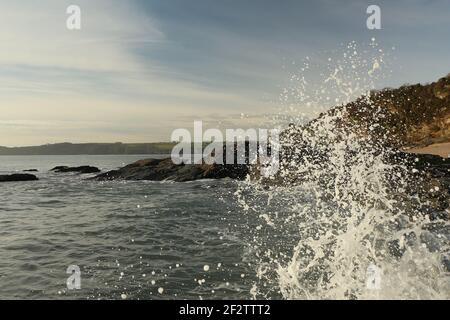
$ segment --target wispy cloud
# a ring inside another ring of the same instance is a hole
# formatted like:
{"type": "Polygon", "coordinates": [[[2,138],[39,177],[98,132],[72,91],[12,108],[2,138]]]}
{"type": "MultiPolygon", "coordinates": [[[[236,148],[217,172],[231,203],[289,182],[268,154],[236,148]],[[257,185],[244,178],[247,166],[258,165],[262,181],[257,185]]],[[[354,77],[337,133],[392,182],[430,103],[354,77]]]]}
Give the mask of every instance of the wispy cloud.
{"type": "Polygon", "coordinates": [[[65,69],[74,69],[92,71],[133,71],[139,68],[135,58],[131,53],[127,44],[131,42],[152,42],[164,40],[164,36],[149,17],[141,14],[131,2],[102,0],[98,1],[89,1],[85,0],[77,1],[82,10],[82,31],[71,31],[66,28],[66,9],[71,3],[70,1],[48,0],[39,2],[28,0],[21,1],[3,1],[1,5],[2,13],[2,23],[4,27],[0,29],[0,40],[7,46],[7,50],[0,50],[0,65],[26,65],[65,69]]]}
{"type": "MultiPolygon", "coordinates": [[[[450,47],[446,38],[450,23],[447,0],[378,1],[382,9],[383,29],[375,32],[365,29],[365,10],[370,0],[349,1],[344,4],[329,0],[308,2],[292,0],[280,2],[262,0],[248,1],[171,0],[167,1],[145,0],[76,0],[20,0],[3,0],[0,4],[2,15],[0,33],[0,145],[18,145],[64,141],[147,141],[168,140],[173,128],[188,127],[190,121],[201,119],[210,125],[243,127],[264,125],[267,117],[280,107],[278,97],[291,75],[299,70],[290,63],[310,55],[320,59],[320,52],[334,49],[353,40],[364,42],[374,36],[388,47],[395,46],[397,55],[395,76],[382,85],[395,86],[404,82],[430,81],[450,71],[448,54],[450,47]],[[82,31],[66,30],[66,7],[74,2],[82,9],[82,31]]],[[[304,113],[314,113],[304,107],[304,113]]]]}
{"type": "Polygon", "coordinates": [[[226,112],[236,112],[237,108],[255,107],[255,101],[233,93],[211,89],[190,79],[140,52],[144,46],[148,50],[165,45],[170,42],[158,27],[158,23],[147,13],[140,12],[138,3],[111,0],[91,1],[76,1],[82,11],[82,31],[68,31],[65,26],[66,8],[72,2],[52,0],[38,2],[27,1],[2,1],[1,10],[7,13],[1,23],[9,27],[0,29],[0,41],[8,47],[0,52],[0,92],[2,96],[0,111],[3,120],[0,124],[0,145],[15,145],[28,144],[32,141],[41,143],[58,140],[93,141],[97,140],[152,141],[169,139],[171,129],[177,126],[177,116],[206,112],[211,107],[221,107],[226,112]]]}

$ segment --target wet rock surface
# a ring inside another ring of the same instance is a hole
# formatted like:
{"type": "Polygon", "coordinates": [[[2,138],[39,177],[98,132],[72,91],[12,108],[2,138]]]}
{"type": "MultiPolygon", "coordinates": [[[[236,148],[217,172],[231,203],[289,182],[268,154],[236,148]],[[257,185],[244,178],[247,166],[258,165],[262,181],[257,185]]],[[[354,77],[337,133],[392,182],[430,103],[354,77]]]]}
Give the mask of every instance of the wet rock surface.
{"type": "Polygon", "coordinates": [[[96,180],[144,180],[161,181],[166,180],[180,182],[190,181],[202,179],[219,179],[223,178],[244,179],[248,173],[248,167],[245,165],[230,165],[208,164],[174,164],[171,158],[163,159],[146,159],[135,162],[119,169],[110,171],[92,178],[96,180]]]}
{"type": "Polygon", "coordinates": [[[93,173],[97,173],[101,171],[99,168],[91,166],[67,167],[69,166],[58,166],[53,168],[49,171],[51,171],[59,173],[64,173],[73,172],[83,174],[93,173]]]}
{"type": "Polygon", "coordinates": [[[34,175],[30,174],[11,174],[9,175],[0,175],[0,182],[10,182],[29,181],[35,181],[39,179],[34,175]]]}

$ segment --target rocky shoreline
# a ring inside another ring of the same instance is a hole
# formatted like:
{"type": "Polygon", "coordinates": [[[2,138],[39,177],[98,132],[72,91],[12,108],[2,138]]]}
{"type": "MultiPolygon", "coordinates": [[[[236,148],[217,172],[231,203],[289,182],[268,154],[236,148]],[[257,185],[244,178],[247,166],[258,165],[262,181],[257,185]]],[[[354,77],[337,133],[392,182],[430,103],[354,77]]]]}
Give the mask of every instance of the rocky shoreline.
{"type": "MultiPolygon", "coordinates": [[[[36,169],[27,169],[22,171],[27,173],[14,173],[10,174],[0,175],[0,182],[15,182],[32,181],[36,181],[40,179],[35,175],[28,172],[34,173],[39,171],[36,169]]],[[[76,167],[62,166],[58,166],[48,170],[56,173],[68,173],[89,174],[102,172],[99,168],[91,166],[80,166],[76,167]]]]}
{"type": "MultiPolygon", "coordinates": [[[[177,182],[183,182],[204,179],[220,179],[227,178],[239,180],[245,179],[251,172],[251,166],[247,165],[192,164],[174,164],[170,158],[162,159],[143,159],[130,164],[116,170],[112,170],[88,179],[100,181],[123,180],[139,180],[162,181],[167,180],[177,182]]],[[[398,153],[397,156],[408,162],[411,167],[427,175],[432,179],[439,179],[442,183],[445,189],[450,193],[450,158],[443,158],[439,156],[426,154],[398,153]]]]}
{"type": "Polygon", "coordinates": [[[171,158],[163,159],[146,159],[140,160],[116,170],[113,170],[96,176],[91,179],[100,181],[115,180],[146,180],[159,181],[168,180],[178,182],[183,182],[204,179],[217,179],[228,178],[240,180],[244,179],[250,171],[247,165],[230,165],[208,164],[174,164],[171,158]]]}
{"type": "Polygon", "coordinates": [[[34,181],[39,180],[35,175],[31,174],[9,174],[7,175],[0,175],[0,182],[13,182],[30,181],[34,181]]]}
{"type": "MultiPolygon", "coordinates": [[[[282,144],[281,161],[297,164],[302,161],[302,157],[312,158],[316,161],[327,161],[327,150],[317,150],[304,139],[305,134],[310,136],[318,129],[314,126],[325,117],[339,116],[336,122],[336,131],[346,131],[349,127],[351,132],[361,137],[365,137],[377,141],[372,148],[392,148],[400,150],[416,147],[425,147],[433,143],[450,143],[450,75],[430,84],[403,86],[397,89],[388,89],[371,92],[369,99],[363,97],[349,104],[331,109],[303,127],[290,126],[281,135],[282,144]]],[[[217,179],[228,178],[241,180],[256,172],[255,166],[231,164],[224,165],[216,164],[174,164],[170,158],[164,159],[143,159],[118,169],[102,173],[99,168],[86,165],[77,167],[59,166],[49,170],[58,173],[99,174],[89,179],[100,181],[117,180],[145,180],[162,181],[167,180],[182,182],[203,179],[217,179]]],[[[419,160],[410,162],[412,167],[423,172],[431,179],[438,179],[450,194],[450,159],[432,155],[400,152],[402,158],[413,158],[419,160]]],[[[0,181],[24,181],[37,180],[36,176],[29,174],[0,175],[0,181]]],[[[339,142],[340,137],[336,141],[330,140],[328,144],[339,142]]]]}
{"type": "Polygon", "coordinates": [[[55,167],[50,170],[51,171],[58,173],[64,173],[73,172],[82,174],[99,173],[101,170],[99,168],[91,166],[86,165],[84,166],[73,167],[65,166],[59,166],[55,167]]]}

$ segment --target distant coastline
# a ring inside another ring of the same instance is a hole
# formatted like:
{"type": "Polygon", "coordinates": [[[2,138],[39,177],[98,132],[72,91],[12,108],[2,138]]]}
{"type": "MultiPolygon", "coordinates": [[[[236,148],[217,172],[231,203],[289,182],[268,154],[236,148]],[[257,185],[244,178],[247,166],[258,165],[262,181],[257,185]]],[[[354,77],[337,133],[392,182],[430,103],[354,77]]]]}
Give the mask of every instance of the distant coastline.
{"type": "Polygon", "coordinates": [[[138,154],[170,154],[171,151],[175,143],[166,142],[150,143],[122,143],[118,142],[116,143],[63,143],[49,144],[37,146],[13,147],[6,147],[0,146],[0,156],[5,155],[115,155],[138,154]]]}

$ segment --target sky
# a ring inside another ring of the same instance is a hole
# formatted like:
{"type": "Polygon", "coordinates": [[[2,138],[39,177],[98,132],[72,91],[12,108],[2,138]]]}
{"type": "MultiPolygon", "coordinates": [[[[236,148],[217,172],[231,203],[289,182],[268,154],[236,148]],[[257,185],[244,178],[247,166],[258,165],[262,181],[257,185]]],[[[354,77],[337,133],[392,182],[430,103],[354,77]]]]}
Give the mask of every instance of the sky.
{"type": "Polygon", "coordinates": [[[449,0],[349,1],[316,0],[312,1],[222,0],[146,0],[69,0],[0,0],[0,146],[20,146],[62,142],[146,142],[169,141],[171,133],[175,128],[192,128],[194,120],[203,120],[211,126],[231,128],[257,126],[264,115],[280,112],[280,95],[293,73],[298,72],[295,62],[310,57],[320,57],[352,41],[362,45],[374,38],[382,48],[396,48],[391,55],[390,73],[376,87],[397,86],[405,83],[432,82],[450,72],[450,4],[449,0]],[[366,26],[367,8],[371,3],[381,7],[381,30],[368,30],[366,26]],[[71,3],[81,7],[81,30],[68,30],[66,9],[71,3]]]}

